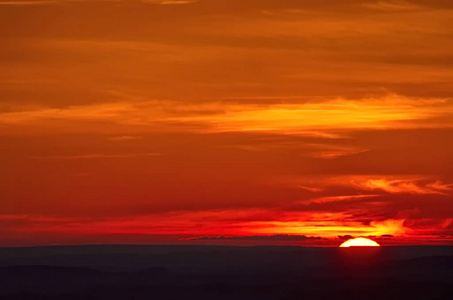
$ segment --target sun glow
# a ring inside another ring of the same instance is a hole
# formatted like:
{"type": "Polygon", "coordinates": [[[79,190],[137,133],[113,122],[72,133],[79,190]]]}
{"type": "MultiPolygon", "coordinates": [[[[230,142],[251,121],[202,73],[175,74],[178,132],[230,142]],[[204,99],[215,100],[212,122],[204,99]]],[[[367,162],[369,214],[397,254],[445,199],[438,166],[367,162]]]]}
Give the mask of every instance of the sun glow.
{"type": "Polygon", "coordinates": [[[341,244],[340,247],[361,247],[365,246],[366,247],[379,247],[380,245],[376,242],[372,240],[365,238],[353,238],[355,239],[350,239],[347,241],[341,244]]]}

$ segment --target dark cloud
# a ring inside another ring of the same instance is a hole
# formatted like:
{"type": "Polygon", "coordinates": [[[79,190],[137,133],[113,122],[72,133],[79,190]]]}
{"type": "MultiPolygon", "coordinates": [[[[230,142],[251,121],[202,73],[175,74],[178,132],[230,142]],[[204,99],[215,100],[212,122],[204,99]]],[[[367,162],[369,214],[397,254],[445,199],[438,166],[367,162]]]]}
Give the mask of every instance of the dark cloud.
{"type": "Polygon", "coordinates": [[[323,238],[319,237],[301,235],[256,235],[252,236],[223,236],[207,237],[209,236],[194,238],[190,240],[211,241],[224,241],[222,240],[229,241],[298,241],[315,240],[319,240],[323,238]]]}
{"type": "Polygon", "coordinates": [[[354,238],[353,236],[349,235],[340,235],[337,237],[341,240],[348,240],[354,238]]]}

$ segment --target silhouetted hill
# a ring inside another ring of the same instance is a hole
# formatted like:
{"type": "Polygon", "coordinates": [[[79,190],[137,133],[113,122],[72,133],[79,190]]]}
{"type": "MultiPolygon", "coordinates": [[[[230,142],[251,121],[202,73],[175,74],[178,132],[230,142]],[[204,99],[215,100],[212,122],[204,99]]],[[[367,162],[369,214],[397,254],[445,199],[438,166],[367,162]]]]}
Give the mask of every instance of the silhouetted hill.
{"type": "Polygon", "coordinates": [[[77,247],[49,247],[9,249],[0,249],[0,295],[1,299],[158,299],[210,299],[264,299],[422,299],[449,299],[453,294],[453,247],[399,247],[364,249],[311,248],[293,247],[249,247],[108,246],[81,246],[77,247]]]}

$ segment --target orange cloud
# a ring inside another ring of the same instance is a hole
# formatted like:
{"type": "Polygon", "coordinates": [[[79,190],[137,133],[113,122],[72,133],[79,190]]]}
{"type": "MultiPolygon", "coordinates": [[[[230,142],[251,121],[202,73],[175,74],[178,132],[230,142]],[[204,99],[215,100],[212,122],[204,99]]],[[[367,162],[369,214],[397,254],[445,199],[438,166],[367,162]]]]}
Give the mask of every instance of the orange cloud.
{"type": "MultiPolygon", "coordinates": [[[[277,132],[291,134],[305,134],[326,137],[331,132],[340,132],[346,130],[378,129],[426,127],[450,127],[450,123],[428,123],[427,120],[449,115],[453,112],[453,107],[448,100],[441,99],[423,100],[393,95],[383,98],[356,100],[333,100],[322,102],[300,104],[246,105],[225,104],[217,102],[194,105],[176,102],[152,101],[115,102],[62,108],[44,108],[0,113],[0,123],[8,127],[22,125],[45,126],[77,122],[77,131],[92,130],[91,122],[120,125],[130,129],[156,131],[180,131],[227,132],[231,131],[242,132],[277,132]]],[[[321,152],[317,155],[326,158],[335,158],[344,154],[361,152],[361,149],[326,147],[326,152],[321,152]]]]}
{"type": "Polygon", "coordinates": [[[453,184],[446,184],[439,181],[432,183],[423,184],[419,180],[409,179],[398,179],[394,180],[382,179],[369,179],[368,181],[362,182],[357,183],[357,186],[364,189],[375,190],[381,190],[390,193],[397,193],[420,194],[440,194],[442,195],[447,193],[453,191],[453,184]]]}
{"type": "Polygon", "coordinates": [[[63,2],[60,0],[59,2],[58,0],[54,1],[39,0],[33,1],[23,1],[20,0],[16,1],[0,1],[0,5],[11,6],[19,6],[38,5],[46,5],[59,3],[63,2]]]}
{"type": "Polygon", "coordinates": [[[364,235],[383,235],[387,234],[394,235],[401,235],[408,232],[408,229],[403,226],[405,220],[397,220],[373,221],[368,225],[359,222],[351,221],[331,221],[334,219],[325,220],[317,219],[315,213],[312,221],[286,222],[255,222],[251,224],[257,228],[251,230],[252,232],[264,234],[268,233],[301,234],[306,234],[330,238],[337,236],[339,234],[364,235]]]}
{"type": "Polygon", "coordinates": [[[377,2],[363,3],[362,2],[361,6],[369,9],[380,11],[397,12],[405,12],[418,11],[426,9],[427,8],[407,1],[375,1],[377,2]]]}
{"type": "Polygon", "coordinates": [[[21,220],[26,222],[22,222],[13,230],[21,232],[56,232],[87,235],[100,234],[137,234],[160,235],[218,235],[285,234],[314,235],[328,238],[337,236],[339,234],[365,234],[372,235],[395,234],[404,234],[408,230],[403,226],[404,220],[394,220],[374,221],[367,225],[360,222],[347,220],[349,214],[339,213],[324,213],[308,212],[302,213],[259,210],[248,209],[250,210],[219,210],[196,212],[163,213],[158,215],[124,217],[103,219],[73,218],[47,218],[28,216],[8,216],[0,217],[0,221],[4,222],[21,220]],[[275,220],[262,220],[271,218],[275,220]]]}
{"type": "Polygon", "coordinates": [[[314,131],[350,129],[381,129],[394,127],[409,128],[416,126],[417,121],[436,117],[453,112],[453,108],[447,100],[437,99],[432,102],[420,99],[411,99],[394,95],[385,98],[377,99],[364,99],[360,101],[337,100],[315,103],[274,105],[233,107],[227,108],[224,114],[182,117],[173,119],[181,121],[208,124],[215,131],[277,131],[291,133],[300,133],[314,131]],[[403,121],[413,121],[404,123],[397,123],[403,121]]]}
{"type": "MultiPolygon", "coordinates": [[[[401,193],[425,195],[433,194],[446,195],[453,191],[453,183],[445,183],[439,180],[433,181],[433,177],[423,176],[402,176],[388,175],[384,177],[377,175],[345,175],[343,176],[323,177],[295,179],[286,179],[286,181],[293,182],[294,185],[306,190],[314,192],[321,192],[330,187],[350,187],[366,191],[383,191],[388,193],[397,194],[401,193]]],[[[345,198],[356,197],[368,197],[376,195],[366,195],[344,196],[345,198]]],[[[333,196],[335,197],[320,198],[320,200],[325,199],[342,199],[343,196],[333,196]]]]}
{"type": "Polygon", "coordinates": [[[55,156],[57,155],[49,156],[42,156],[32,157],[33,159],[50,160],[67,160],[88,159],[105,159],[130,158],[134,158],[160,156],[163,154],[159,153],[133,153],[111,154],[106,154],[94,153],[92,154],[71,155],[63,156],[55,156]]]}
{"type": "MultiPolygon", "coordinates": [[[[372,198],[379,196],[377,195],[347,195],[345,196],[336,196],[322,197],[309,200],[301,201],[301,203],[306,204],[314,203],[317,204],[321,204],[335,202],[339,202],[344,201],[361,199],[372,198]]],[[[310,191],[317,192],[321,191],[319,190],[315,190],[311,189],[310,191]]]]}

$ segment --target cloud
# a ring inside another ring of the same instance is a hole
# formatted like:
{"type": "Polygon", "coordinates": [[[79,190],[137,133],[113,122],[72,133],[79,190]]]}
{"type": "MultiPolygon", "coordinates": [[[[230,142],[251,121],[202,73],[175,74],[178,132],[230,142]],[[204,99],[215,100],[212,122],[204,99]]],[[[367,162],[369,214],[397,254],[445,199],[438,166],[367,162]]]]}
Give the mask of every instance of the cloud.
{"type": "Polygon", "coordinates": [[[312,157],[326,159],[335,159],[346,156],[351,155],[367,152],[369,150],[363,148],[351,146],[344,146],[324,144],[311,144],[310,146],[314,148],[315,150],[313,154],[311,154],[312,157]]]}
{"type": "Polygon", "coordinates": [[[114,141],[120,141],[118,142],[129,141],[138,140],[142,138],[141,136],[113,136],[115,137],[110,137],[109,140],[114,141]]]}
{"type": "MultiPolygon", "coordinates": [[[[366,99],[359,101],[337,100],[315,103],[279,105],[233,107],[226,108],[226,112],[222,114],[174,118],[175,121],[193,122],[207,125],[214,131],[230,131],[251,132],[262,131],[296,133],[301,133],[313,131],[332,131],[344,129],[371,129],[406,128],[417,126],[419,120],[434,118],[440,115],[453,113],[453,109],[447,101],[438,99],[432,101],[410,99],[394,95],[379,99],[366,99]]],[[[450,126],[450,124],[439,124],[438,126],[450,126]]]]}
{"type": "Polygon", "coordinates": [[[348,240],[354,238],[353,236],[349,235],[340,235],[337,237],[341,240],[348,240]]]}
{"type": "Polygon", "coordinates": [[[361,4],[362,7],[367,8],[373,10],[388,12],[407,12],[416,11],[424,9],[426,9],[426,6],[425,8],[419,5],[415,4],[411,1],[405,1],[398,0],[394,1],[381,1],[365,2],[361,4]]]}
{"type": "Polygon", "coordinates": [[[18,6],[39,5],[62,4],[75,4],[80,3],[78,4],[87,3],[106,3],[110,2],[117,3],[122,3],[124,4],[137,2],[136,3],[150,4],[163,5],[169,5],[188,4],[198,2],[197,0],[135,0],[137,1],[131,0],[37,0],[23,1],[19,0],[15,1],[8,0],[0,1],[0,5],[18,6]]]}
{"type": "Polygon", "coordinates": [[[70,155],[62,155],[42,156],[38,156],[32,157],[33,159],[46,160],[68,160],[89,159],[106,159],[129,158],[133,158],[148,157],[161,156],[161,153],[132,153],[110,154],[105,154],[95,153],[93,154],[70,155]]]}
{"type": "MultiPolygon", "coordinates": [[[[100,122],[132,127],[147,127],[153,131],[182,130],[212,132],[276,132],[288,134],[304,134],[313,135],[320,132],[340,132],[346,130],[357,130],[372,129],[379,130],[393,128],[436,127],[451,127],[450,123],[429,123],[425,121],[453,113],[453,106],[446,99],[413,99],[395,95],[382,98],[357,100],[342,99],[300,104],[248,105],[240,105],[216,102],[196,104],[187,104],[179,102],[157,101],[116,102],[60,108],[39,108],[31,110],[13,111],[0,113],[0,124],[7,126],[30,124],[37,125],[76,121],[80,130],[84,128],[83,124],[87,122],[86,130],[92,130],[91,122],[100,122]]],[[[324,158],[334,158],[353,153],[359,153],[366,150],[351,148],[327,146],[326,151],[316,154],[324,158]]]]}
{"type": "Polygon", "coordinates": [[[367,189],[372,190],[381,190],[390,193],[396,193],[419,194],[436,194],[445,195],[452,191],[453,191],[453,184],[446,184],[439,181],[432,183],[423,183],[423,181],[415,179],[396,179],[394,180],[382,178],[383,179],[370,179],[364,182],[360,182],[356,183],[359,188],[367,189]]]}
{"type": "MultiPolygon", "coordinates": [[[[453,190],[453,183],[447,183],[437,180],[431,176],[413,176],[391,175],[382,176],[380,175],[346,175],[342,176],[320,177],[315,179],[311,178],[296,179],[292,179],[300,188],[314,192],[322,192],[334,187],[348,187],[365,191],[381,191],[392,194],[405,194],[428,195],[449,195],[453,190]]],[[[360,195],[340,195],[316,198],[304,203],[320,203],[341,201],[356,198],[364,198],[381,196],[378,194],[364,194],[360,195]]]]}
{"type": "Polygon", "coordinates": [[[206,236],[202,237],[192,238],[189,240],[214,241],[244,241],[242,240],[249,241],[298,241],[315,240],[319,240],[323,238],[317,237],[301,235],[285,235],[281,234],[279,235],[265,235],[243,236],[206,236]]]}
{"type": "Polygon", "coordinates": [[[198,2],[198,0],[141,0],[142,3],[149,4],[169,5],[190,4],[198,2]]]}
{"type": "Polygon", "coordinates": [[[60,0],[59,2],[58,0],[52,1],[41,0],[29,1],[23,1],[17,0],[19,1],[0,1],[0,6],[4,5],[7,6],[20,6],[39,5],[46,5],[59,3],[64,2],[60,0]]]}
{"type": "Polygon", "coordinates": [[[33,215],[12,215],[0,216],[0,221],[4,222],[13,232],[32,232],[65,233],[74,235],[105,234],[191,235],[197,237],[238,237],[233,239],[257,239],[306,240],[337,237],[338,232],[354,235],[369,235],[402,234],[410,231],[403,226],[404,220],[393,220],[373,221],[368,224],[347,219],[348,214],[341,213],[289,212],[274,210],[238,209],[230,210],[182,211],[145,215],[114,217],[45,217],[33,215]]]}
{"type": "Polygon", "coordinates": [[[389,234],[385,234],[383,235],[379,236],[382,238],[393,238],[394,236],[389,234]]]}
{"type": "Polygon", "coordinates": [[[372,194],[365,194],[361,195],[352,195],[330,196],[322,197],[306,200],[301,201],[300,204],[306,205],[309,204],[323,204],[337,202],[342,202],[359,201],[366,200],[369,198],[374,198],[379,196],[380,195],[372,194]]]}

